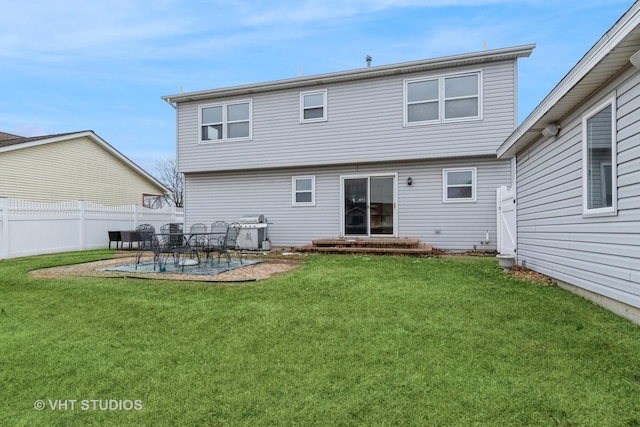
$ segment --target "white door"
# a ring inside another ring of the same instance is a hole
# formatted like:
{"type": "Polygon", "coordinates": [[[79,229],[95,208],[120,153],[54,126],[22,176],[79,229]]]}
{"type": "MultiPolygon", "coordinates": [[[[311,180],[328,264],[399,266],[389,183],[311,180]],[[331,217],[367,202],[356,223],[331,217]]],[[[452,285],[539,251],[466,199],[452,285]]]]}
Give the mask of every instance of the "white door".
{"type": "Polygon", "coordinates": [[[516,256],[517,241],[516,218],[516,202],[514,186],[510,190],[503,186],[497,189],[497,249],[500,254],[516,256]]]}

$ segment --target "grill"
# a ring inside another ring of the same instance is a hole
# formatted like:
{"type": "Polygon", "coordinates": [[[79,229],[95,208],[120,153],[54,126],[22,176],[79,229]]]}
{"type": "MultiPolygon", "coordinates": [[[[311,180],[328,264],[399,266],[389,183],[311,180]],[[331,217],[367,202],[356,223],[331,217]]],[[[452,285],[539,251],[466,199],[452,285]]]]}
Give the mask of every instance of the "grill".
{"type": "Polygon", "coordinates": [[[253,250],[266,249],[270,248],[262,246],[268,246],[269,245],[263,245],[267,238],[267,221],[263,214],[252,214],[250,215],[243,215],[239,220],[240,229],[237,241],[237,245],[239,249],[253,250]]]}

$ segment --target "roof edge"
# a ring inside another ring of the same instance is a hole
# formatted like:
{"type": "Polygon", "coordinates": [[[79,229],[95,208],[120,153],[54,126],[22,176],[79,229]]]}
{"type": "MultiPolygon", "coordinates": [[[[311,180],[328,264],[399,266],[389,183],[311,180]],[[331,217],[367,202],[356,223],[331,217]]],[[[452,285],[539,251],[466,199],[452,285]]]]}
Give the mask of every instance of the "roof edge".
{"type": "Polygon", "coordinates": [[[512,157],[522,148],[518,143],[523,136],[543,118],[546,113],[575,86],[599,63],[635,28],[640,24],[640,3],[634,3],[616,22],[587,52],[534,109],[502,144],[497,151],[497,158],[512,157]]]}
{"type": "Polygon", "coordinates": [[[170,104],[201,100],[214,97],[224,97],[251,94],[286,89],[349,81],[368,79],[415,72],[433,70],[448,67],[452,67],[474,63],[492,62],[530,56],[536,44],[527,44],[517,46],[428,59],[409,62],[386,65],[301,77],[215,89],[192,92],[163,96],[161,98],[170,104]]]}

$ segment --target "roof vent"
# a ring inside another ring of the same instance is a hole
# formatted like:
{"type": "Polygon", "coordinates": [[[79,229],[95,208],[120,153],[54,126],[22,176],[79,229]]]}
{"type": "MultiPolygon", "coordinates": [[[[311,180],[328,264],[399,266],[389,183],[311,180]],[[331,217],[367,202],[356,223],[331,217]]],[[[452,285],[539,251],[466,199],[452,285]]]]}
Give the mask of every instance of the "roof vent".
{"type": "Polygon", "coordinates": [[[372,57],[369,55],[367,55],[365,59],[366,59],[367,65],[367,67],[370,67],[371,65],[372,57]]]}

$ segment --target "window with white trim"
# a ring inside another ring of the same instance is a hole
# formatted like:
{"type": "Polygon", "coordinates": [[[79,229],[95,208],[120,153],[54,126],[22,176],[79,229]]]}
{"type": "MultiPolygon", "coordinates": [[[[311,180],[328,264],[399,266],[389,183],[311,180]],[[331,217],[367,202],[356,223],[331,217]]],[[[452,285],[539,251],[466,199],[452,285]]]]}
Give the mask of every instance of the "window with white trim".
{"type": "Polygon", "coordinates": [[[315,176],[298,176],[292,178],[292,206],[315,206],[315,176]]]}
{"type": "Polygon", "coordinates": [[[204,105],[199,107],[200,112],[199,116],[200,122],[200,142],[210,142],[243,139],[251,139],[252,100],[238,102],[204,105]]]}
{"type": "Polygon", "coordinates": [[[443,202],[476,202],[476,168],[456,168],[454,169],[443,169],[443,202]]]}
{"type": "Polygon", "coordinates": [[[617,186],[615,109],[616,111],[615,98],[611,98],[591,111],[583,117],[583,212],[585,216],[600,215],[615,215],[617,210],[617,186]]]}
{"type": "Polygon", "coordinates": [[[450,121],[476,119],[481,118],[481,71],[467,74],[420,79],[404,80],[405,109],[404,114],[404,122],[406,126],[450,121]]]}
{"type": "Polygon", "coordinates": [[[327,89],[323,90],[308,92],[304,92],[300,93],[300,122],[303,123],[310,122],[327,121],[327,89]]]}

